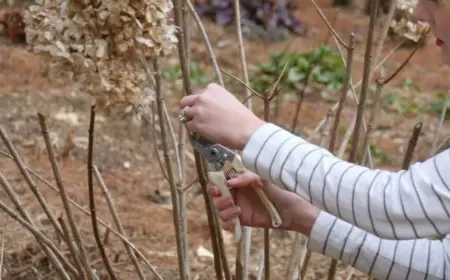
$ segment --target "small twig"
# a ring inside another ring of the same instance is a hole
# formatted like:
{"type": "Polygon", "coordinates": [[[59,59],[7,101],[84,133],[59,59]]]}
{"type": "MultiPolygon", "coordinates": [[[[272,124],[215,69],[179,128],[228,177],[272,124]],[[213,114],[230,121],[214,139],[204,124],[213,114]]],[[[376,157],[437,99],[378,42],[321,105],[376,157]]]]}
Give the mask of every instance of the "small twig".
{"type": "MultiPolygon", "coordinates": [[[[238,41],[238,46],[240,54],[242,70],[243,71],[244,81],[247,85],[249,82],[249,78],[246,60],[245,50],[244,46],[241,25],[240,0],[233,0],[235,16],[236,33],[238,41]]],[[[247,108],[252,109],[252,105],[251,94],[248,87],[246,87],[246,94],[247,98],[246,102],[247,108]]],[[[244,280],[246,280],[247,276],[245,275],[244,276],[244,280]]],[[[243,272],[246,274],[248,272],[243,272]]],[[[264,280],[268,280],[270,279],[266,279],[264,280]]],[[[248,268],[243,268],[246,269],[248,268]]]]}
{"type": "Polygon", "coordinates": [[[74,220],[72,210],[68,201],[65,187],[62,181],[62,178],[56,158],[54,150],[49,136],[48,128],[45,116],[40,113],[38,113],[39,122],[48,153],[49,160],[51,164],[53,172],[57,187],[60,191],[60,194],[67,217],[71,231],[67,237],[69,238],[67,240],[69,247],[72,246],[70,239],[71,235],[73,235],[78,246],[80,254],[81,261],[85,269],[85,273],[87,273],[87,279],[93,279],[91,270],[89,266],[82,238],[74,220]]]}
{"type": "Polygon", "coordinates": [[[110,244],[110,234],[111,232],[107,227],[104,232],[103,243],[103,244],[107,245],[110,244]]]}
{"type": "Polygon", "coordinates": [[[199,181],[198,177],[196,177],[192,182],[186,185],[181,188],[177,189],[181,192],[185,192],[186,191],[196,183],[200,182],[199,181]]]}
{"type": "Polygon", "coordinates": [[[44,197],[38,188],[36,184],[31,178],[26,170],[22,161],[8,136],[4,130],[2,126],[0,126],[0,136],[3,140],[12,156],[22,175],[23,175],[31,190],[38,200],[45,213],[49,219],[56,231],[60,236],[63,236],[63,233],[61,229],[57,220],[52,213],[44,197]]]}
{"type": "Polygon", "coordinates": [[[348,49],[348,47],[339,36],[328,21],[326,17],[323,13],[318,5],[315,0],[311,0],[312,3],[315,7],[320,16],[324,21],[328,28],[328,29],[338,41],[344,48],[348,49]]]}
{"type": "Polygon", "coordinates": [[[449,143],[450,139],[450,135],[447,135],[441,143],[441,144],[438,145],[436,149],[432,151],[432,156],[435,155],[442,150],[444,146],[445,146],[449,143]]]}
{"type": "Polygon", "coordinates": [[[396,71],[384,81],[384,84],[386,84],[390,82],[408,63],[412,57],[414,55],[421,45],[423,41],[424,40],[425,40],[430,31],[430,29],[426,29],[428,30],[422,34],[420,38],[418,43],[416,44],[414,49],[413,50],[406,59],[396,70],[396,71]]]}
{"type": "Polygon", "coordinates": [[[347,50],[347,54],[346,73],[345,81],[341,93],[337,109],[335,115],[334,121],[331,133],[329,145],[329,152],[334,153],[335,144],[336,142],[337,132],[339,125],[340,119],[344,105],[347,94],[349,87],[352,71],[353,60],[354,50],[355,37],[354,33],[350,33],[349,46],[347,50]]]}
{"type": "MultiPolygon", "coordinates": [[[[25,228],[32,233],[35,238],[46,245],[63,263],[72,274],[77,275],[76,270],[65,257],[49,239],[31,224],[22,218],[18,215],[10,208],[1,201],[0,202],[0,209],[8,214],[8,215],[19,223],[25,228]]],[[[64,272],[63,278],[68,280],[71,278],[64,272]]]]}
{"type": "MultiPolygon", "coordinates": [[[[388,54],[378,63],[374,69],[374,71],[376,71],[387,62],[403,44],[406,40],[402,40],[399,44],[392,48],[388,54]]],[[[354,85],[351,79],[350,80],[350,92],[352,93],[352,97],[354,98],[356,102],[358,102],[356,99],[356,90],[361,84],[362,80],[360,80],[355,84],[354,85]]],[[[314,133],[321,129],[324,123],[326,115],[324,115],[322,119],[319,122],[314,130],[314,133]]],[[[339,104],[339,101],[332,106],[332,110],[336,110],[339,104]]],[[[344,63],[345,67],[348,64],[344,63]]],[[[363,122],[363,127],[364,125],[364,120],[363,122]]],[[[342,60],[345,61],[345,59],[342,60]]],[[[339,45],[338,48],[339,50],[339,45]]]]}
{"type": "MultiPolygon", "coordinates": [[[[211,241],[214,257],[214,262],[217,280],[222,280],[223,278],[222,272],[221,253],[222,252],[221,247],[218,241],[217,233],[220,229],[217,225],[215,218],[215,214],[211,199],[206,189],[207,183],[207,178],[204,169],[202,158],[198,152],[194,152],[196,167],[200,185],[201,185],[202,194],[204,199],[207,212],[207,216],[209,229],[211,234],[211,241]]],[[[227,265],[226,263],[223,265],[227,265]]]]}
{"type": "Polygon", "coordinates": [[[2,279],[2,274],[4,259],[4,249],[5,239],[7,228],[8,219],[5,219],[2,234],[1,246],[0,259],[0,280],[2,279]]]}
{"type": "Polygon", "coordinates": [[[373,0],[372,2],[368,33],[367,34],[367,38],[365,54],[364,65],[364,69],[360,97],[358,107],[357,114],[353,136],[352,140],[350,153],[348,161],[352,163],[356,162],[356,158],[361,127],[361,124],[363,120],[363,116],[365,103],[369,86],[369,79],[371,70],[372,54],[372,44],[374,35],[376,15],[379,0],[373,0]]]}
{"type": "Polygon", "coordinates": [[[281,80],[284,76],[287,70],[288,66],[290,62],[290,58],[285,64],[281,72],[275,81],[271,86],[271,89],[268,95],[268,98],[269,102],[273,100],[276,96],[280,94],[281,90],[281,87],[279,87],[281,80]]]}
{"type": "Polygon", "coordinates": [[[97,245],[106,268],[112,280],[117,280],[117,279],[109,261],[104,248],[99,232],[96,217],[96,212],[94,195],[93,184],[93,157],[94,135],[95,113],[95,104],[91,106],[91,111],[89,128],[88,149],[88,160],[87,164],[88,178],[89,200],[90,210],[92,214],[91,219],[93,230],[94,235],[97,245]]]}
{"type": "Polygon", "coordinates": [[[155,116],[156,112],[155,107],[153,101],[152,103],[152,111],[151,118],[152,132],[152,136],[154,145],[154,149],[158,163],[160,167],[162,173],[167,182],[169,182],[169,180],[168,176],[166,172],[158,151],[159,150],[157,147],[157,139],[155,131],[156,131],[156,120],[155,116]]]}
{"type": "MultiPolygon", "coordinates": [[[[259,93],[255,90],[249,85],[248,84],[232,74],[226,71],[221,68],[220,71],[234,79],[240,83],[252,92],[252,97],[253,95],[257,96],[262,99],[264,99],[264,97],[259,93]]],[[[241,103],[245,103],[247,99],[251,97],[251,96],[247,96],[246,99],[241,103]]]]}
{"type": "MultiPolygon", "coordinates": [[[[375,51],[374,62],[377,63],[381,54],[382,49],[388,33],[390,26],[391,23],[394,17],[396,9],[397,0],[391,0],[389,9],[388,14],[385,20],[384,21],[383,30],[382,30],[380,38],[379,38],[377,47],[375,51]]],[[[371,78],[374,72],[375,74],[375,71],[371,73],[371,78]]]]}
{"type": "MultiPolygon", "coordinates": [[[[213,68],[215,72],[221,86],[224,87],[224,83],[218,63],[212,47],[210,42],[206,31],[201,20],[194,7],[190,0],[185,0],[186,4],[187,5],[199,28],[203,38],[203,40],[206,46],[213,64],[213,68]]],[[[185,40],[186,46],[188,41],[186,41],[185,40]]]]}
{"type": "Polygon", "coordinates": [[[292,119],[291,130],[293,133],[296,129],[300,112],[304,99],[305,92],[308,87],[310,79],[311,74],[313,70],[316,65],[317,61],[314,60],[315,54],[313,53],[311,61],[306,73],[305,78],[303,82],[303,87],[299,90],[298,94],[298,98],[294,115],[292,119]]]}
{"type": "Polygon", "coordinates": [[[328,275],[327,280],[333,280],[335,276],[337,268],[338,262],[336,259],[332,259],[330,265],[328,272],[328,275]]]}
{"type": "Polygon", "coordinates": [[[441,112],[439,124],[436,133],[432,146],[429,157],[430,155],[430,158],[436,149],[436,146],[440,136],[441,129],[445,120],[448,108],[448,104],[450,101],[450,87],[449,87],[444,103],[444,105],[441,112]]]}
{"type": "Polygon", "coordinates": [[[417,144],[418,138],[419,138],[422,127],[422,123],[417,123],[414,128],[411,136],[409,142],[407,150],[405,154],[404,159],[402,165],[402,169],[406,170],[409,168],[410,164],[414,151],[415,148],[417,144]]]}
{"type": "Polygon", "coordinates": [[[153,60],[153,68],[155,73],[156,89],[155,87],[157,109],[159,118],[159,127],[160,125],[164,157],[167,170],[170,187],[172,202],[173,210],[173,221],[175,229],[176,241],[177,243],[178,263],[180,274],[181,279],[188,279],[187,276],[186,266],[184,265],[183,252],[182,233],[180,223],[180,212],[179,205],[178,194],[176,186],[172,164],[170,158],[168,145],[167,132],[165,126],[163,108],[163,98],[161,76],[158,60],[153,60]]]}
{"type": "MultiPolygon", "coordinates": [[[[179,122],[179,134],[177,146],[178,148],[178,153],[176,154],[177,160],[179,163],[178,170],[179,180],[177,184],[177,188],[179,192],[179,198],[181,222],[182,233],[185,238],[183,241],[183,258],[187,261],[185,263],[188,279],[190,279],[189,250],[188,242],[188,238],[187,205],[187,198],[186,194],[179,189],[182,189],[185,183],[186,172],[185,167],[185,160],[186,156],[185,154],[186,130],[183,129],[183,123],[179,122]]],[[[187,65],[190,65],[190,30],[188,27],[188,20],[190,12],[188,6],[187,0],[183,0],[183,5],[182,23],[183,28],[183,37],[185,44],[185,51],[186,61],[187,65]]],[[[190,76],[190,67],[188,67],[188,76],[190,76]]],[[[167,122],[171,122],[170,118],[167,122]]]]}
{"type": "Polygon", "coordinates": [[[182,6],[180,2],[182,0],[172,0],[174,8],[174,17],[175,25],[182,28],[179,29],[176,35],[178,39],[178,51],[180,63],[182,71],[182,76],[185,93],[186,95],[190,95],[192,93],[191,88],[191,84],[189,76],[189,61],[187,60],[186,47],[186,43],[184,33],[186,26],[183,25],[182,14],[181,12],[182,6]]]}
{"type": "MultiPolygon", "coordinates": [[[[187,278],[189,279],[190,271],[188,258],[189,258],[188,250],[189,250],[188,242],[187,219],[187,211],[186,198],[184,193],[180,189],[183,183],[184,177],[184,164],[182,164],[180,155],[185,155],[180,153],[175,138],[175,132],[165,103],[163,99],[162,105],[165,119],[165,123],[167,124],[169,137],[173,144],[175,155],[176,163],[178,174],[178,181],[176,184],[176,189],[178,193],[179,212],[181,232],[182,232],[181,237],[183,255],[185,270],[187,274],[187,278]]],[[[181,134],[185,134],[185,130],[181,129],[181,134]]]]}
{"type": "MultiPolygon", "coordinates": [[[[10,199],[21,216],[34,227],[35,226],[31,218],[27,212],[26,212],[25,208],[15,192],[11,186],[0,171],[0,183],[10,199]]],[[[45,245],[38,238],[37,240],[38,242],[47,256],[50,262],[52,262],[61,278],[69,280],[70,279],[59,262],[49,248],[45,245]]],[[[75,275],[77,274],[76,270],[72,271],[75,275]]],[[[11,155],[10,157],[12,160],[13,158],[11,155]]],[[[66,265],[68,264],[63,264],[66,265]]]]}
{"type": "MultiPolygon", "coordinates": [[[[103,221],[97,217],[97,221],[103,226],[108,229],[123,241],[127,243],[140,258],[153,273],[158,280],[163,280],[159,274],[157,273],[155,269],[143,254],[143,253],[136,248],[128,239],[113,229],[109,226],[103,221]]],[[[34,176],[40,181],[42,182],[55,192],[59,193],[59,190],[44,178],[38,174],[30,168],[25,166],[26,170],[34,176]]],[[[90,212],[86,210],[76,202],[69,198],[69,202],[73,205],[79,210],[86,215],[90,217],[92,216],[90,212]]],[[[7,157],[13,160],[13,157],[9,154],[1,150],[0,149],[0,153],[7,157]]]]}
{"type": "MultiPolygon", "coordinates": [[[[77,270],[78,270],[78,274],[80,278],[85,279],[90,279],[86,277],[86,273],[83,269],[83,265],[78,257],[77,250],[71,239],[71,235],[69,227],[66,221],[61,217],[58,220],[61,226],[64,233],[64,238],[66,242],[68,245],[69,250],[71,254],[77,270]]],[[[88,265],[87,268],[87,273],[92,275],[92,274],[88,265]]]]}
{"type": "MultiPolygon", "coordinates": [[[[366,161],[367,157],[367,154],[370,148],[370,137],[371,139],[374,124],[375,116],[378,115],[378,108],[379,108],[382,91],[384,85],[383,81],[384,77],[384,75],[383,71],[382,71],[378,80],[377,79],[376,91],[375,95],[374,102],[369,119],[366,133],[363,144],[363,152],[359,161],[360,164],[364,165],[366,161]]],[[[369,168],[373,168],[373,163],[369,163],[369,168]]]]}
{"type": "MultiPolygon", "coordinates": [[[[106,185],[97,167],[94,164],[93,168],[94,174],[102,190],[103,195],[108,205],[108,207],[112,216],[118,232],[124,236],[126,236],[113,202],[106,185]]],[[[135,255],[132,251],[130,247],[124,242],[123,242],[126,250],[132,261],[139,276],[140,280],[145,280],[146,278],[135,255]]]]}

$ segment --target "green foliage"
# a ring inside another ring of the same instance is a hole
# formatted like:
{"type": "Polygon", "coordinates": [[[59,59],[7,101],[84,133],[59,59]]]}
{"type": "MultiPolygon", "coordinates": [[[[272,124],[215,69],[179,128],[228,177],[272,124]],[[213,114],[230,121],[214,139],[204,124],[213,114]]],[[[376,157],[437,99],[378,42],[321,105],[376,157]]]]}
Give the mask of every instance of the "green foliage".
{"type": "MultiPolygon", "coordinates": [[[[203,86],[207,85],[210,81],[205,72],[205,67],[204,66],[197,63],[190,63],[189,68],[190,66],[190,79],[192,84],[198,86],[203,86]]],[[[162,70],[162,78],[171,81],[182,79],[182,73],[181,66],[182,65],[178,64],[177,65],[169,67],[166,68],[162,70]]]]}
{"type": "Polygon", "coordinates": [[[391,91],[392,92],[387,92],[385,93],[383,98],[386,103],[394,110],[399,113],[405,115],[412,115],[424,113],[426,112],[426,107],[425,109],[422,105],[421,107],[417,102],[408,100],[406,99],[402,99],[399,93],[391,91]]]}
{"type": "Polygon", "coordinates": [[[369,147],[373,160],[374,160],[378,163],[387,163],[390,159],[388,154],[380,148],[378,147],[374,144],[370,144],[369,147]]]}
{"type": "Polygon", "coordinates": [[[298,53],[276,52],[271,54],[269,63],[262,63],[258,64],[258,71],[251,76],[251,84],[253,88],[258,91],[262,91],[268,87],[278,77],[286,63],[288,63],[286,74],[283,80],[283,84],[288,88],[293,88],[293,84],[303,83],[307,77],[309,72],[311,72],[310,82],[325,86],[331,90],[339,90],[343,87],[343,83],[345,78],[346,70],[343,62],[338,51],[330,49],[327,45],[323,45],[310,52],[298,53]]]}
{"type": "MultiPolygon", "coordinates": [[[[447,93],[443,92],[438,92],[436,95],[436,100],[430,103],[430,110],[435,113],[440,114],[441,114],[442,111],[444,107],[447,93]]],[[[449,118],[450,114],[450,99],[447,103],[447,111],[445,117],[447,119],[449,118]]]]}
{"type": "Polygon", "coordinates": [[[402,84],[402,87],[405,88],[406,88],[415,92],[417,92],[421,91],[420,87],[416,84],[414,82],[411,78],[405,78],[405,79],[402,84]]]}

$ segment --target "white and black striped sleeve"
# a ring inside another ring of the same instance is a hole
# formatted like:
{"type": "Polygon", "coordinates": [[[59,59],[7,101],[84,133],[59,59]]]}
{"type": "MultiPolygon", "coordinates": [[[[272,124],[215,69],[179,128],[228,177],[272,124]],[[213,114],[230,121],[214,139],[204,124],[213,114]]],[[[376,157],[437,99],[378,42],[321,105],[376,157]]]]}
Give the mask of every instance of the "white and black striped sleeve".
{"type": "Polygon", "coordinates": [[[372,169],[347,162],[336,157],[327,150],[306,141],[273,124],[268,123],[259,128],[251,137],[243,151],[243,161],[247,168],[273,183],[296,193],[318,207],[379,237],[397,239],[409,239],[441,236],[450,232],[450,150],[445,151],[423,162],[413,164],[408,171],[394,172],[372,169]]]}
{"type": "Polygon", "coordinates": [[[417,239],[409,240],[394,240],[382,239],[373,235],[327,213],[322,211],[312,229],[308,243],[308,249],[314,252],[320,253],[341,261],[346,264],[354,267],[364,273],[379,280],[383,279],[426,280],[439,280],[446,279],[450,272],[450,261],[449,257],[450,249],[450,241],[449,236],[442,240],[417,239]]]}

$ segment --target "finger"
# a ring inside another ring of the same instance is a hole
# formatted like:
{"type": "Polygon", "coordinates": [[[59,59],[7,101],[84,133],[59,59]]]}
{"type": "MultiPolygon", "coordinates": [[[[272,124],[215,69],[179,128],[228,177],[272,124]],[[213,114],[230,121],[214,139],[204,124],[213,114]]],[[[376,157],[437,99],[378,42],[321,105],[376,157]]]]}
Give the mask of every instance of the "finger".
{"type": "Polygon", "coordinates": [[[193,133],[198,132],[197,124],[198,123],[194,121],[196,120],[192,120],[192,119],[188,121],[183,123],[185,128],[188,132],[193,133]]]}
{"type": "Polygon", "coordinates": [[[219,211],[222,211],[228,208],[231,208],[235,206],[235,204],[233,198],[228,196],[221,196],[217,198],[215,198],[213,199],[213,203],[215,208],[219,211]]]}
{"type": "Polygon", "coordinates": [[[238,192],[237,191],[236,189],[230,189],[230,192],[234,202],[235,200],[236,202],[238,192]]]}
{"type": "Polygon", "coordinates": [[[218,213],[219,218],[225,223],[235,219],[236,218],[240,215],[240,209],[237,205],[236,207],[231,207],[219,212],[218,213]]]}
{"type": "Polygon", "coordinates": [[[237,188],[246,187],[259,188],[261,187],[260,178],[256,175],[252,173],[245,173],[240,176],[231,180],[227,181],[227,184],[229,188],[237,188]]]}
{"type": "Polygon", "coordinates": [[[224,230],[229,231],[233,231],[235,227],[236,223],[236,219],[226,222],[224,222],[220,221],[221,226],[224,230]]]}
{"type": "Polygon", "coordinates": [[[219,197],[221,196],[221,192],[219,187],[215,185],[210,184],[207,186],[207,190],[210,195],[214,197],[219,197]]]}
{"type": "Polygon", "coordinates": [[[180,101],[180,105],[179,103],[180,109],[182,109],[188,106],[189,107],[190,107],[194,106],[196,102],[199,97],[199,94],[190,94],[192,95],[184,96],[180,101]]]}

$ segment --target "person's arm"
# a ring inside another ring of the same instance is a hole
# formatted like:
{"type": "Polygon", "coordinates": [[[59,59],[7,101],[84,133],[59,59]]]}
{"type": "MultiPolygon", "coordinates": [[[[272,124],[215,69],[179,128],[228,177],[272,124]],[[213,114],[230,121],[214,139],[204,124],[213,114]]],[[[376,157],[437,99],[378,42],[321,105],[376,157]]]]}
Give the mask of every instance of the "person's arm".
{"type": "Polygon", "coordinates": [[[443,240],[416,239],[412,240],[393,240],[381,239],[327,213],[322,211],[316,220],[309,235],[308,247],[312,252],[316,252],[331,257],[351,266],[372,277],[379,280],[386,279],[402,279],[407,280],[418,279],[439,280],[446,279],[447,275],[450,275],[450,260],[448,255],[450,252],[450,236],[446,236],[443,240]]]}
{"type": "Polygon", "coordinates": [[[273,124],[267,123],[258,128],[252,135],[243,150],[243,161],[247,168],[273,183],[296,193],[318,207],[358,227],[383,238],[402,239],[424,238],[444,235],[450,232],[450,150],[445,151],[422,163],[415,163],[406,171],[394,172],[371,169],[341,160],[325,149],[310,143],[273,124]]]}

